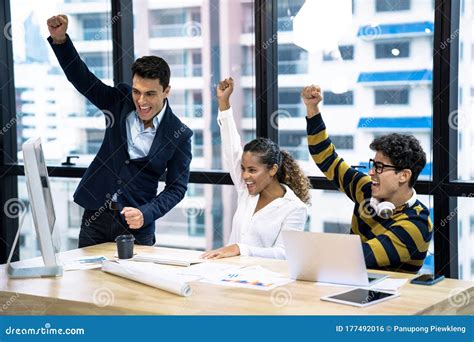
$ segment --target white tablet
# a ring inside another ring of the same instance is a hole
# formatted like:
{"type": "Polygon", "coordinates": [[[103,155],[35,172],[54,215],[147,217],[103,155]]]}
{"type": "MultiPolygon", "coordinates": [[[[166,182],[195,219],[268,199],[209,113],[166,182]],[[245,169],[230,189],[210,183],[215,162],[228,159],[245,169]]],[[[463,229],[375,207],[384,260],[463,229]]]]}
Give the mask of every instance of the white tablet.
{"type": "Polygon", "coordinates": [[[399,296],[399,293],[386,292],[367,289],[360,288],[356,288],[351,290],[342,292],[329,296],[321,297],[321,300],[328,301],[360,307],[364,307],[394,298],[399,296]]]}

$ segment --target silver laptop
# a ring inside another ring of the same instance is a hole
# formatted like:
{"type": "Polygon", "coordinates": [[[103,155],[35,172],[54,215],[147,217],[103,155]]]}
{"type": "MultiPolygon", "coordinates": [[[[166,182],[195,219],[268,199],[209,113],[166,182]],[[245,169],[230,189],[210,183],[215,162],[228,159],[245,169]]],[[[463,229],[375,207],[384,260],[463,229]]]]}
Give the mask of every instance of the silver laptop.
{"type": "Polygon", "coordinates": [[[289,231],[283,231],[282,234],[286,252],[286,256],[289,267],[290,277],[297,280],[314,281],[357,286],[370,286],[388,277],[388,275],[371,273],[367,272],[360,238],[358,235],[289,231]]]}

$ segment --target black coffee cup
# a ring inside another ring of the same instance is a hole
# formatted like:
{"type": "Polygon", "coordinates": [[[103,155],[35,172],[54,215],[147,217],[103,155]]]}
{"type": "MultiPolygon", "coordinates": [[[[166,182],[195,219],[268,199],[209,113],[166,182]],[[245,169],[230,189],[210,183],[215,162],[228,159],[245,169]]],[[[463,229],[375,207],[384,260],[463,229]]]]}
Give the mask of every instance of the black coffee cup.
{"type": "Polygon", "coordinates": [[[127,234],[129,235],[121,235],[117,236],[115,240],[117,245],[118,258],[121,259],[129,259],[133,257],[134,242],[135,240],[134,236],[131,234],[127,234]]]}

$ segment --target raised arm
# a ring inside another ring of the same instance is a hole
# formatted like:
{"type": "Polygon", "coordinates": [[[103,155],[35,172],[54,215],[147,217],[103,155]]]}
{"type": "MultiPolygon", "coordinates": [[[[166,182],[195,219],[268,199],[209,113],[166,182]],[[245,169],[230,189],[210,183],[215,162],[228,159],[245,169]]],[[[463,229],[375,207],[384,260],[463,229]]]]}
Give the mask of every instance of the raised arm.
{"type": "Polygon", "coordinates": [[[118,102],[124,96],[118,88],[112,87],[105,84],[92,73],[81,59],[67,34],[68,22],[67,16],[62,14],[48,18],[47,24],[50,35],[48,39],[55,54],[67,78],[79,92],[97,107],[102,110],[110,110],[110,107],[118,102]]]}
{"type": "Polygon", "coordinates": [[[365,198],[369,197],[371,180],[369,176],[350,167],[336,152],[335,147],[332,143],[327,133],[319,108],[319,104],[322,100],[321,87],[313,85],[304,88],[301,94],[307,109],[307,135],[309,152],[318,167],[325,175],[328,180],[332,181],[339,190],[344,192],[352,201],[360,203],[364,201],[365,198]]]}
{"type": "Polygon", "coordinates": [[[216,91],[219,106],[218,121],[221,135],[223,158],[223,162],[225,169],[229,171],[230,175],[235,187],[239,191],[247,189],[241,175],[241,160],[243,151],[240,136],[233,117],[233,112],[230,103],[230,99],[233,89],[234,82],[232,78],[224,80],[218,84],[216,91]]]}

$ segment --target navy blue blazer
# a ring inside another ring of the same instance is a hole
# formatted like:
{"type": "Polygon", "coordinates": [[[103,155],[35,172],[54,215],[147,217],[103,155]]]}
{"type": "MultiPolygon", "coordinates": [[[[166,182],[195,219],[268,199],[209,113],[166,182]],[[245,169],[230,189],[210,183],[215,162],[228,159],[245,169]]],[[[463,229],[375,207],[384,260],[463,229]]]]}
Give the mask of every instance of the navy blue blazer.
{"type": "Polygon", "coordinates": [[[192,131],[174,115],[169,102],[159,125],[148,155],[144,158],[130,159],[127,143],[126,116],[135,109],[129,85],[121,83],[114,87],[106,85],[90,72],[86,65],[80,58],[70,38],[64,44],[53,44],[50,36],[48,40],[67,78],[77,90],[105,114],[106,124],[105,136],[98,153],[86,171],[74,195],[74,201],[85,209],[98,210],[106,207],[113,194],[117,192],[119,210],[126,206],[137,208],[143,213],[144,223],[143,230],[154,233],[154,221],[164,215],[183,199],[186,191],[190,173],[192,131]],[[157,195],[158,181],[166,171],[166,184],[164,190],[157,195]]]}

